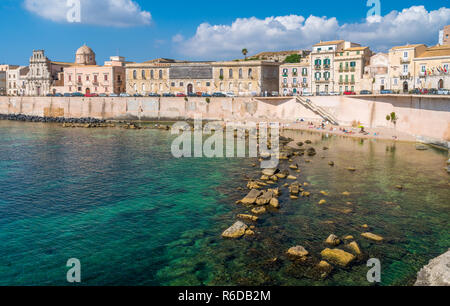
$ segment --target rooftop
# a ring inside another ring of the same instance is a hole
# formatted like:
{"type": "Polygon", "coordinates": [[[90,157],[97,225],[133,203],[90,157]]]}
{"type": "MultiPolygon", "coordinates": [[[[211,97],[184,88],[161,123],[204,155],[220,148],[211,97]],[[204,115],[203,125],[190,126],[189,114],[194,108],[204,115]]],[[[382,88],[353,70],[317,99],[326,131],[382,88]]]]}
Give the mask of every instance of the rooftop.
{"type": "Polygon", "coordinates": [[[427,46],[423,44],[409,44],[407,45],[402,46],[398,46],[391,48],[391,50],[402,49],[407,49],[414,48],[422,46],[426,46],[425,47],[427,46]]]}
{"type": "Polygon", "coordinates": [[[339,44],[345,42],[344,40],[337,40],[333,41],[326,41],[318,43],[312,46],[318,46],[333,45],[339,44]]]}
{"type": "Polygon", "coordinates": [[[417,58],[424,58],[435,57],[450,56],[450,45],[448,45],[438,46],[440,45],[432,47],[426,49],[426,51],[420,54],[417,58]]]}

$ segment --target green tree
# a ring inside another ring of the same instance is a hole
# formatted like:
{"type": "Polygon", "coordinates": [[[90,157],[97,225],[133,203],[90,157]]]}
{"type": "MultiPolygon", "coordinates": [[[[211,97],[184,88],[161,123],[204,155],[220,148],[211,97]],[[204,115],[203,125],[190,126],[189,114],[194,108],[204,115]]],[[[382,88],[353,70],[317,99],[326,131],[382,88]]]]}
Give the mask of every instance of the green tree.
{"type": "Polygon", "coordinates": [[[242,48],[242,53],[244,56],[246,60],[247,58],[248,50],[245,48],[243,50],[242,48]]]}
{"type": "Polygon", "coordinates": [[[299,54],[292,54],[288,56],[287,56],[285,60],[285,63],[299,63],[301,60],[301,55],[299,54]]]}

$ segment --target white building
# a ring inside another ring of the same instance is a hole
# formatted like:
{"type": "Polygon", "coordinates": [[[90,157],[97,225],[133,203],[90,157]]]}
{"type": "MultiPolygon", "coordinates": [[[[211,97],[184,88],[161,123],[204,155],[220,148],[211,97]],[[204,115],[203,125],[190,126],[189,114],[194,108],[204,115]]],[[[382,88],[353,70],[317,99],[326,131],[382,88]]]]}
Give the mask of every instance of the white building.
{"type": "Polygon", "coordinates": [[[7,95],[12,96],[21,96],[25,95],[25,93],[26,77],[30,69],[26,66],[21,66],[14,68],[10,68],[6,73],[6,91],[7,95]]]}

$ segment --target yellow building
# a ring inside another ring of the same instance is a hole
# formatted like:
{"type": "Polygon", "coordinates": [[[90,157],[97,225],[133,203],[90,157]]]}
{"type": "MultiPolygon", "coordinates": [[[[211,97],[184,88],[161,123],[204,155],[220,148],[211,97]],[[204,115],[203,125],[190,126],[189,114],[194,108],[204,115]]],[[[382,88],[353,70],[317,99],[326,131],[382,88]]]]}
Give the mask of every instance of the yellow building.
{"type": "Polygon", "coordinates": [[[416,87],[415,84],[416,83],[414,77],[416,75],[415,66],[413,60],[421,54],[427,49],[427,46],[423,44],[417,44],[413,45],[409,45],[393,47],[389,52],[389,82],[390,80],[389,88],[395,92],[407,93],[416,87]]]}
{"type": "Polygon", "coordinates": [[[432,89],[450,89],[450,75],[449,71],[450,59],[450,45],[444,45],[440,46],[438,45],[433,47],[428,48],[413,60],[416,84],[416,88],[423,89],[421,88],[432,89]]]}
{"type": "Polygon", "coordinates": [[[211,94],[217,92],[226,93],[237,96],[247,96],[262,95],[267,93],[278,92],[278,63],[261,61],[235,61],[213,62],[198,62],[178,61],[167,59],[159,59],[141,63],[132,63],[126,65],[127,86],[126,87],[129,94],[139,94],[143,95],[154,94],[176,94],[180,93],[184,94],[203,93],[211,94]]]}
{"type": "Polygon", "coordinates": [[[351,47],[336,53],[336,55],[334,59],[335,63],[334,67],[335,85],[334,91],[341,93],[348,91],[359,93],[364,88],[362,83],[365,67],[370,64],[370,58],[372,53],[368,47],[351,47]]]}

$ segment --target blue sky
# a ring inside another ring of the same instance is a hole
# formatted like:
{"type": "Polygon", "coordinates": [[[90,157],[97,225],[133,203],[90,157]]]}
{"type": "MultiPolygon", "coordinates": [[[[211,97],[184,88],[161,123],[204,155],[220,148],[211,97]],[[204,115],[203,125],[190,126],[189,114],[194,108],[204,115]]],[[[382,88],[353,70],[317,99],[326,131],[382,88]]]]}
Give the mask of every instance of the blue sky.
{"type": "Polygon", "coordinates": [[[60,61],[73,61],[76,49],[85,43],[95,50],[99,64],[110,56],[119,54],[131,61],[142,61],[160,57],[181,59],[204,60],[232,59],[241,57],[240,50],[245,47],[253,54],[265,50],[285,50],[309,48],[315,41],[340,38],[350,40],[366,45],[377,51],[384,51],[393,45],[416,43],[437,44],[438,31],[444,24],[450,24],[450,9],[446,8],[443,1],[430,0],[412,1],[397,0],[393,1],[381,0],[381,19],[367,21],[367,0],[331,1],[299,1],[286,4],[274,1],[239,1],[231,0],[224,2],[199,0],[193,1],[184,1],[102,0],[81,0],[81,23],[67,23],[66,18],[66,0],[0,0],[0,33],[2,42],[0,49],[0,63],[26,64],[33,49],[45,49],[49,59],[60,61]]]}

